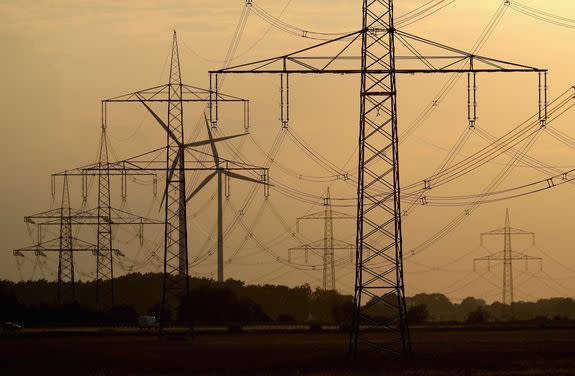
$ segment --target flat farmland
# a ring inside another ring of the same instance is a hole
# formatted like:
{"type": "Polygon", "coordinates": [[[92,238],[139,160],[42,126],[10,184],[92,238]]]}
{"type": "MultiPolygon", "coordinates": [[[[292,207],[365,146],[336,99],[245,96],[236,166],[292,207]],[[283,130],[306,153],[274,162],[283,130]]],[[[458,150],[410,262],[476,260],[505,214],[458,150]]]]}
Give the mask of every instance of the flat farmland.
{"type": "Polygon", "coordinates": [[[91,332],[70,334],[66,333],[43,333],[34,332],[0,336],[0,370],[3,375],[127,375],[234,374],[325,375],[575,375],[575,329],[543,329],[499,330],[441,329],[412,329],[413,358],[400,360],[372,353],[364,353],[355,363],[347,359],[347,333],[224,333],[189,336],[173,335],[163,337],[125,333],[108,334],[91,332]]]}

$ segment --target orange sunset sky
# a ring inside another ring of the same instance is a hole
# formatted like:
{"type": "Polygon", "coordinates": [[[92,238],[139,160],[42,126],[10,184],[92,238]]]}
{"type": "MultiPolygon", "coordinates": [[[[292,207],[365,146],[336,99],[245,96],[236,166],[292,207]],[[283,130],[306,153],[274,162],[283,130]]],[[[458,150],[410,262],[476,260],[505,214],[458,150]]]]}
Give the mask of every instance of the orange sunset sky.
{"type": "MultiPolygon", "coordinates": [[[[183,80],[195,86],[209,87],[208,70],[220,69],[246,3],[242,0],[138,1],[0,0],[1,89],[0,112],[2,116],[0,207],[0,279],[42,278],[33,255],[29,255],[19,272],[11,250],[33,244],[36,238],[23,221],[24,216],[59,206],[60,184],[54,200],[50,197],[50,174],[94,162],[99,142],[100,100],[167,82],[171,36],[174,29],[178,32],[183,80]]],[[[464,210],[465,206],[433,207],[420,205],[404,220],[404,237],[406,294],[440,291],[456,301],[472,295],[489,301],[500,300],[502,265],[480,265],[473,271],[473,258],[502,250],[502,239],[488,239],[481,248],[478,234],[503,226],[506,207],[510,209],[512,226],[537,233],[534,247],[529,239],[513,239],[513,250],[544,259],[542,271],[537,263],[514,265],[515,300],[529,300],[553,296],[571,296],[575,283],[574,185],[566,184],[534,194],[481,206],[459,226],[431,247],[413,256],[409,253],[464,210]]],[[[295,236],[295,218],[321,209],[321,197],[327,189],[348,206],[333,209],[354,215],[355,184],[339,179],[303,152],[290,136],[285,138],[269,172],[275,181],[314,198],[300,200],[273,188],[267,202],[260,190],[241,218],[245,226],[254,230],[250,240],[243,226],[236,226],[226,238],[226,277],[257,283],[321,286],[321,257],[311,254],[307,268],[288,264],[288,247],[323,238],[323,223],[303,223],[295,236]]],[[[501,17],[478,54],[549,70],[549,96],[551,100],[575,85],[573,68],[575,29],[529,17],[501,0],[456,0],[426,18],[397,28],[464,50],[470,50],[498,11],[501,17]]],[[[359,103],[359,76],[296,76],[290,79],[290,130],[343,173],[356,174],[359,103]]],[[[423,124],[400,140],[400,166],[402,186],[420,181],[432,174],[467,127],[467,79],[463,75],[423,124]]],[[[221,155],[231,159],[230,147],[239,148],[251,163],[262,166],[281,128],[279,117],[279,76],[226,76],[223,92],[251,99],[250,138],[235,140],[221,146],[221,155]]],[[[478,127],[499,137],[537,112],[537,74],[478,75],[478,127]]],[[[361,0],[256,0],[257,6],[290,24],[323,33],[352,31],[361,28],[361,0]]],[[[166,135],[138,105],[114,105],[110,107],[109,132],[113,158],[124,158],[164,145],[166,135]]],[[[215,276],[215,202],[212,184],[189,203],[189,246],[191,275],[205,277],[215,276]]],[[[318,42],[278,30],[250,11],[231,65],[277,56],[318,42]]],[[[450,76],[444,75],[398,76],[399,132],[405,131],[436,97],[450,76]]],[[[131,228],[118,229],[114,245],[127,255],[115,273],[160,271],[162,227],[146,227],[146,244],[141,248],[131,228]]],[[[437,196],[473,195],[481,192],[511,158],[503,154],[466,176],[432,192],[437,196]]],[[[574,150],[544,130],[527,154],[565,173],[575,167],[574,150]]],[[[162,219],[158,199],[153,199],[148,179],[130,182],[128,201],[121,203],[118,192],[119,181],[114,181],[113,206],[126,208],[139,215],[162,219]]],[[[517,3],[575,20],[575,5],[572,0],[523,0],[517,3]]],[[[546,178],[550,175],[528,167],[521,160],[498,188],[507,189],[546,178]]],[[[347,250],[337,251],[337,290],[352,294],[354,265],[347,250]]],[[[248,196],[250,183],[233,182],[231,198],[224,204],[224,223],[227,228],[248,196]]],[[[201,122],[202,106],[190,105],[185,108],[185,131],[188,138],[206,138],[201,122]]],[[[220,133],[231,134],[243,132],[240,107],[223,107],[220,133]]],[[[83,280],[93,278],[96,263],[90,254],[77,257],[77,277],[83,280]]],[[[335,238],[354,243],[355,226],[353,219],[335,222],[335,238]]],[[[550,126],[575,138],[575,113],[571,109],[550,126]]],[[[486,146],[485,140],[473,133],[456,158],[456,162],[486,146]]],[[[423,0],[396,0],[396,17],[427,3],[423,0]]],[[[71,180],[72,206],[80,206],[80,181],[71,180]]],[[[51,279],[57,265],[53,254],[42,271],[51,279]]],[[[83,228],[78,235],[93,242],[94,232],[83,228]]],[[[95,206],[95,183],[89,195],[89,206],[95,206]]],[[[292,255],[297,264],[305,264],[302,253],[292,255]]],[[[56,236],[55,228],[45,238],[56,236]]]]}

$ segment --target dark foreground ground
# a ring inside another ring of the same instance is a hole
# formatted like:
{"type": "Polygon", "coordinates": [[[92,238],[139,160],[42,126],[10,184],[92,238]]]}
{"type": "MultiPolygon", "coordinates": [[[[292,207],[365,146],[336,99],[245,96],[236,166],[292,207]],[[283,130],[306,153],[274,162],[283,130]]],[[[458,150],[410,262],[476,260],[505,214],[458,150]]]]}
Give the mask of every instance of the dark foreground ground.
{"type": "Polygon", "coordinates": [[[473,330],[466,329],[452,330],[412,329],[414,356],[411,360],[394,360],[372,354],[365,355],[355,362],[347,361],[347,335],[342,333],[259,333],[207,334],[190,337],[179,336],[163,337],[130,334],[120,335],[44,335],[25,332],[15,336],[0,336],[0,375],[151,375],[160,374],[175,375],[184,374],[203,375],[238,374],[255,375],[435,375],[575,375],[575,329],[473,330]]]}

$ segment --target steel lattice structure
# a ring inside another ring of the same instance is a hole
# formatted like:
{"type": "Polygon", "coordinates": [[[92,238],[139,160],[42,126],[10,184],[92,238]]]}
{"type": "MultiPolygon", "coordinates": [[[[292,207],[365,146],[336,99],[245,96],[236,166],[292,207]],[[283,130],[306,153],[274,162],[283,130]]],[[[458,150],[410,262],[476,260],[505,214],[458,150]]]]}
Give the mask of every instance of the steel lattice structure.
{"type": "Polygon", "coordinates": [[[395,50],[393,32],[393,1],[365,1],[363,11],[363,26],[361,63],[359,148],[356,274],[355,280],[354,309],[352,323],[351,348],[355,355],[360,340],[388,350],[406,353],[411,351],[404,291],[399,173],[395,59],[395,50]],[[387,330],[391,337],[383,345],[370,338],[360,337],[359,324],[370,322],[387,330]],[[383,317],[374,321],[369,311],[373,305],[384,309],[383,317]],[[370,73],[367,69],[378,68],[389,71],[384,73],[370,73]],[[374,260],[382,260],[385,267],[372,266],[374,260]],[[381,188],[388,193],[381,197],[381,188]]]}
{"type": "MultiPolygon", "coordinates": [[[[189,102],[210,103],[216,94],[218,101],[227,102],[238,102],[243,104],[244,116],[244,128],[248,129],[249,115],[249,102],[241,98],[219,93],[215,94],[211,91],[184,84],[182,78],[176,33],[174,30],[172,40],[172,47],[169,78],[169,83],[104,100],[104,104],[119,102],[140,102],[166,132],[165,165],[160,169],[167,173],[166,184],[163,199],[165,219],[164,244],[164,277],[162,301],[162,311],[163,315],[179,306],[182,296],[187,295],[189,290],[188,269],[187,226],[186,210],[185,153],[187,148],[206,145],[238,136],[221,137],[210,140],[184,143],[184,104],[189,102]],[[154,103],[167,103],[167,121],[163,120],[149,104],[154,103]]],[[[139,166],[133,170],[147,170],[139,166]]],[[[166,317],[161,321],[166,321],[166,317]]]]}
{"type": "Polygon", "coordinates": [[[166,156],[168,175],[166,179],[165,202],[165,214],[164,285],[163,306],[167,305],[165,301],[172,298],[171,294],[181,295],[188,292],[188,267],[187,244],[187,222],[185,206],[185,182],[183,143],[184,143],[182,85],[180,65],[176,35],[174,31],[173,39],[168,89],[168,119],[167,126],[168,132],[167,138],[166,156]]]}
{"type": "Polygon", "coordinates": [[[323,267],[322,286],[324,290],[336,291],[335,276],[335,256],[334,251],[343,249],[352,250],[354,245],[334,238],[333,223],[333,219],[356,219],[351,215],[333,210],[329,187],[323,200],[324,209],[320,212],[312,213],[296,219],[296,227],[299,232],[299,222],[303,220],[324,220],[324,236],[322,240],[312,242],[288,249],[288,259],[291,260],[291,251],[297,250],[305,252],[305,261],[308,262],[308,252],[311,250],[319,250],[323,251],[323,267]]]}
{"type": "Polygon", "coordinates": [[[71,214],[68,179],[65,176],[63,187],[61,206],[60,211],[62,220],[60,226],[60,228],[58,262],[58,275],[57,298],[58,302],[62,302],[66,300],[63,294],[63,283],[70,283],[70,299],[73,303],[75,300],[75,286],[74,263],[73,253],[72,234],[71,214]]]}
{"type": "MultiPolygon", "coordinates": [[[[72,226],[76,221],[77,216],[82,212],[71,208],[70,203],[68,176],[64,175],[61,204],[61,207],[50,211],[31,216],[25,217],[25,222],[32,223],[36,220],[46,221],[59,226],[59,237],[42,242],[40,235],[38,243],[30,247],[23,248],[13,251],[13,254],[18,257],[22,256],[24,252],[32,252],[39,256],[45,256],[45,252],[58,252],[57,289],[57,303],[73,303],[76,301],[75,286],[74,253],[79,252],[96,252],[97,248],[96,246],[73,237],[72,226]]],[[[110,250],[110,252],[118,250],[110,250]]]]}
{"type": "MultiPolygon", "coordinates": [[[[217,93],[217,76],[223,74],[278,74],[281,79],[281,120],[283,128],[288,126],[289,112],[289,75],[296,74],[359,74],[361,79],[359,135],[357,228],[356,251],[356,273],[354,291],[354,307],[349,346],[351,357],[357,357],[359,344],[397,355],[409,354],[411,349],[404,294],[402,236],[399,177],[397,95],[396,74],[460,73],[469,75],[468,119],[471,127],[476,127],[476,74],[483,73],[533,72],[539,74],[539,118],[541,126],[545,126],[547,102],[547,70],[473,54],[394,28],[393,0],[364,0],[362,8],[362,27],[358,31],[287,54],[210,72],[217,93]],[[395,54],[398,43],[406,54],[395,54]],[[359,43],[361,53],[359,57],[355,48],[359,43]]],[[[214,95],[211,114],[213,124],[217,121],[217,96],[214,95]]]]}
{"type": "MultiPolygon", "coordinates": [[[[99,169],[98,175],[97,238],[96,265],[96,302],[99,307],[112,307],[114,304],[114,281],[112,245],[111,208],[110,183],[110,176],[109,171],[99,169]]],[[[100,146],[98,164],[101,167],[107,165],[109,161],[107,139],[106,118],[105,113],[102,113],[102,125],[100,146]]],[[[105,106],[102,106],[102,111],[105,112],[105,106]]]]}
{"type": "MultiPolygon", "coordinates": [[[[72,216],[72,220],[77,224],[97,225],[97,240],[95,253],[96,257],[96,303],[98,307],[104,310],[110,309],[114,304],[114,271],[113,266],[115,252],[112,252],[112,224],[155,224],[162,223],[151,219],[137,216],[112,207],[111,202],[110,176],[119,176],[121,180],[121,196],[124,201],[127,196],[127,176],[152,176],[154,183],[154,196],[156,192],[157,177],[156,173],[144,171],[115,170],[111,171],[106,168],[110,165],[109,158],[106,117],[106,104],[102,103],[101,135],[97,163],[62,172],[52,174],[52,195],[54,195],[55,185],[55,178],[61,176],[74,176],[82,178],[82,199],[86,204],[88,196],[88,185],[87,180],[88,176],[96,176],[98,180],[98,200],[96,209],[78,211],[72,216]]],[[[45,214],[41,216],[28,216],[26,220],[55,219],[45,214]]],[[[55,224],[53,220],[42,225],[55,224]]]]}
{"type": "Polygon", "coordinates": [[[542,258],[530,256],[526,254],[512,251],[512,236],[521,235],[527,235],[532,237],[533,244],[535,241],[535,233],[511,227],[509,215],[509,211],[507,208],[504,227],[486,232],[481,234],[482,244],[484,236],[503,236],[503,252],[493,254],[483,257],[474,259],[474,270],[476,261],[487,261],[489,268],[492,261],[503,261],[502,303],[507,307],[507,314],[508,318],[512,318],[512,313],[511,308],[514,299],[513,284],[513,260],[520,260],[525,261],[527,266],[528,262],[534,260],[542,262],[542,258]]]}

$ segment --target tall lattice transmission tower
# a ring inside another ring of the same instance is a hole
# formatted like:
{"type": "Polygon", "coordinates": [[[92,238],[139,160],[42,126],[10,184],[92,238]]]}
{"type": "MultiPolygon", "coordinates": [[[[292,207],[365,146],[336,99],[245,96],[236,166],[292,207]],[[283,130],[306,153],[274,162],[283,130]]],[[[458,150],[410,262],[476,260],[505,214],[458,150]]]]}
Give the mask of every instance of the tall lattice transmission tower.
{"type": "MultiPolygon", "coordinates": [[[[247,129],[249,120],[247,113],[249,109],[248,100],[220,93],[214,94],[211,90],[203,89],[183,83],[182,77],[177,35],[175,30],[172,35],[169,79],[168,83],[107,99],[103,101],[104,107],[111,103],[128,102],[142,104],[166,133],[165,156],[161,170],[166,173],[166,184],[162,199],[165,223],[164,238],[164,255],[162,309],[164,321],[168,321],[166,313],[175,311],[179,308],[182,297],[187,295],[189,290],[188,245],[186,203],[189,199],[186,195],[186,164],[185,155],[189,148],[208,145],[241,135],[222,137],[202,141],[186,142],[184,135],[184,103],[210,103],[214,95],[222,102],[237,102],[243,104],[244,114],[244,128],[247,129]],[[167,118],[165,121],[152,106],[167,103],[167,118]]],[[[131,166],[131,170],[146,171],[160,171],[149,163],[147,165],[131,166]]],[[[106,169],[112,171],[119,168],[117,163],[109,164],[106,169]]]]}
{"type": "Polygon", "coordinates": [[[323,269],[322,288],[326,290],[336,291],[335,250],[352,250],[353,244],[340,240],[334,238],[334,234],[333,221],[341,219],[355,219],[354,216],[341,212],[333,210],[329,187],[323,200],[323,210],[297,218],[296,223],[296,227],[299,232],[299,222],[303,220],[324,220],[324,234],[323,239],[293,247],[288,249],[288,259],[291,259],[291,251],[304,251],[306,263],[308,260],[308,255],[309,251],[321,250],[323,252],[322,256],[323,264],[322,271],[323,269]]]}
{"type": "MultiPolygon", "coordinates": [[[[360,105],[357,188],[356,267],[354,290],[354,306],[349,345],[350,353],[355,358],[359,345],[399,355],[410,353],[411,349],[404,290],[400,182],[396,75],[401,74],[467,74],[473,77],[468,94],[469,123],[475,127],[476,111],[476,74],[500,72],[530,72],[538,74],[541,82],[546,82],[547,70],[477,55],[394,28],[394,0],[362,0],[362,27],[357,31],[289,53],[210,72],[212,85],[217,93],[218,74],[277,74],[281,80],[281,127],[289,128],[289,76],[294,74],[313,75],[325,74],[337,75],[356,74],[360,76],[360,105]],[[396,56],[396,41],[402,52],[396,56]]],[[[546,84],[539,87],[539,119],[543,127],[547,115],[546,84]]],[[[217,103],[210,106],[212,122],[217,122],[217,103]]],[[[427,184],[423,180],[420,185],[423,190],[427,184]]]]}
{"type": "MultiPolygon", "coordinates": [[[[483,237],[488,236],[503,236],[503,251],[474,259],[474,270],[478,261],[483,261],[488,263],[489,269],[491,262],[503,262],[502,289],[502,303],[510,309],[514,300],[514,296],[513,261],[524,261],[527,269],[529,261],[535,260],[539,262],[542,267],[542,258],[530,256],[521,252],[514,252],[512,249],[512,237],[523,235],[531,236],[534,245],[535,239],[535,233],[511,227],[509,213],[509,209],[506,209],[505,223],[504,227],[486,232],[481,234],[481,241],[483,244],[483,237]]],[[[508,315],[513,313],[508,308],[508,315]]]]}
{"type": "Polygon", "coordinates": [[[38,255],[45,255],[45,252],[56,252],[58,256],[57,283],[57,295],[56,299],[58,303],[76,303],[76,284],[74,254],[77,252],[89,252],[97,250],[95,246],[73,237],[72,226],[75,216],[79,211],[71,208],[69,190],[68,177],[64,176],[62,192],[61,204],[60,208],[53,209],[45,212],[30,216],[24,218],[27,223],[33,223],[38,220],[57,220],[54,224],[59,225],[59,237],[44,241],[39,237],[38,243],[32,246],[18,249],[13,251],[14,256],[20,257],[26,252],[32,252],[38,255]]]}
{"type": "MultiPolygon", "coordinates": [[[[140,225],[140,230],[138,236],[143,242],[143,224],[159,224],[163,222],[138,216],[112,206],[111,185],[111,177],[121,177],[121,197],[123,202],[127,199],[128,176],[152,176],[154,186],[154,197],[156,192],[157,174],[153,172],[130,170],[126,168],[118,170],[110,170],[108,135],[106,120],[106,105],[102,102],[101,111],[101,127],[100,142],[98,150],[98,159],[96,163],[52,174],[52,196],[54,193],[55,181],[57,177],[77,177],[81,179],[83,207],[87,205],[89,185],[88,177],[97,177],[97,207],[92,209],[79,211],[72,216],[75,225],[81,225],[96,226],[96,249],[93,253],[96,257],[96,304],[99,309],[108,310],[115,305],[114,270],[115,257],[124,256],[119,250],[114,250],[112,245],[113,241],[112,224],[119,225],[140,225]]],[[[41,225],[55,224],[57,220],[41,223],[41,225]]]]}
{"type": "MultiPolygon", "coordinates": [[[[102,170],[100,162],[96,164],[52,174],[52,195],[55,194],[56,177],[63,177],[61,207],[24,217],[25,223],[36,225],[38,241],[35,245],[13,251],[15,256],[20,257],[27,252],[33,252],[38,257],[46,258],[46,252],[58,252],[57,295],[57,301],[63,303],[75,301],[75,278],[74,253],[81,252],[91,252],[96,258],[96,294],[95,298],[97,307],[103,310],[108,310],[114,306],[114,285],[113,262],[123,256],[122,252],[112,247],[112,234],[110,229],[106,234],[109,244],[101,244],[102,223],[106,229],[113,225],[139,225],[139,237],[143,241],[143,226],[150,224],[160,224],[164,222],[135,215],[110,206],[109,172],[106,187],[99,186],[98,201],[99,208],[85,209],[87,198],[87,177],[91,175],[98,176],[102,170]],[[70,206],[69,180],[71,176],[82,176],[82,193],[83,203],[81,209],[75,209],[70,206]],[[96,245],[74,237],[72,229],[86,226],[97,228],[97,238],[101,240],[96,245]],[[59,234],[57,238],[43,241],[42,228],[59,226],[59,234]],[[106,214],[100,209],[101,205],[106,205],[106,214]],[[94,174],[92,168],[100,170],[94,174]]],[[[142,172],[122,171],[118,174],[115,170],[112,174],[124,177],[131,175],[141,176],[150,173],[142,172]]]]}

